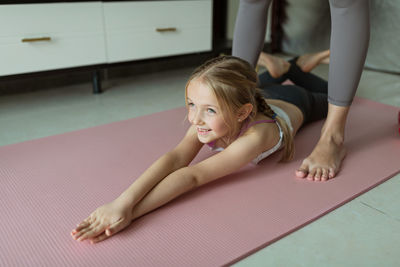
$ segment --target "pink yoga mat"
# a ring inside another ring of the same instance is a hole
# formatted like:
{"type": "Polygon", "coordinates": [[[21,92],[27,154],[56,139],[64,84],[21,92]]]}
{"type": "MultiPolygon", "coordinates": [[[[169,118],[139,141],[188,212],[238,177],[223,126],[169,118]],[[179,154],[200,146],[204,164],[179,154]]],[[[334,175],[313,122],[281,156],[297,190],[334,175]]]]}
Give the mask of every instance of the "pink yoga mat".
{"type": "MultiPolygon", "coordinates": [[[[312,124],[303,129],[296,138],[297,153],[292,163],[278,164],[279,155],[274,155],[257,166],[250,165],[235,173],[185,195],[135,222],[125,231],[97,245],[74,241],[69,234],[76,224],[86,217],[97,207],[114,199],[138,177],[153,161],[175,145],[183,135],[188,125],[183,123],[186,109],[181,108],[83,130],[7,146],[0,147],[0,266],[217,266],[231,264],[316,219],[398,173],[400,169],[400,140],[397,123],[397,108],[366,100],[356,99],[350,112],[346,135],[346,146],[350,152],[338,177],[328,182],[312,182],[294,178],[294,172],[305,156],[309,154],[318,139],[322,122],[312,124]]],[[[212,153],[205,147],[195,161],[199,161],[212,153]]]]}

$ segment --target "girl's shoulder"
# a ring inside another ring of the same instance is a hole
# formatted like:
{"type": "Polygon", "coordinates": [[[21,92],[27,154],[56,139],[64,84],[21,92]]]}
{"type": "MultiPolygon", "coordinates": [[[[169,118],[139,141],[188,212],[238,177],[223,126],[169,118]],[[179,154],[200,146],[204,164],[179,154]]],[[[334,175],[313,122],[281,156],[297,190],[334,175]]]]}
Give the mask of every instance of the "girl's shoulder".
{"type": "Polygon", "coordinates": [[[249,123],[248,127],[243,133],[240,137],[246,138],[250,137],[257,141],[261,147],[268,148],[272,145],[279,142],[280,136],[280,131],[278,126],[274,120],[262,114],[255,116],[254,121],[249,123]]]}
{"type": "Polygon", "coordinates": [[[243,136],[246,135],[250,134],[267,135],[271,134],[271,130],[276,129],[277,127],[275,120],[263,114],[257,114],[253,121],[248,122],[242,134],[243,136]]]}

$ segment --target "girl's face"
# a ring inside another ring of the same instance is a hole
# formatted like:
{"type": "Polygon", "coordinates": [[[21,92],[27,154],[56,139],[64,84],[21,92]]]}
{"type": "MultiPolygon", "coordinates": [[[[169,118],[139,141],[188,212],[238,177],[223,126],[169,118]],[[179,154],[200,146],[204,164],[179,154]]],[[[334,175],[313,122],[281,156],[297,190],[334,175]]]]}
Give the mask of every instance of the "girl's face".
{"type": "Polygon", "coordinates": [[[224,120],[222,111],[218,103],[217,99],[212,90],[203,83],[197,79],[193,79],[187,88],[188,119],[193,126],[194,124],[197,128],[198,139],[203,143],[208,143],[218,139],[227,135],[229,131],[229,129],[224,120]]]}

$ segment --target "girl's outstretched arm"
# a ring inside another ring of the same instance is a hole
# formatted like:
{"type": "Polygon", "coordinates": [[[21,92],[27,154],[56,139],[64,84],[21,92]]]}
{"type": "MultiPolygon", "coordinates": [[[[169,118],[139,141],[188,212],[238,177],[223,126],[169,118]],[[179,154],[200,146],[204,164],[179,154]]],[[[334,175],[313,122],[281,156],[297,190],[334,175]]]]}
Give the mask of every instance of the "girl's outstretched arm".
{"type": "Polygon", "coordinates": [[[162,156],[154,163],[126,190],[116,199],[112,202],[98,208],[87,218],[78,225],[71,233],[74,239],[81,241],[101,235],[110,235],[121,230],[130,224],[132,220],[132,210],[135,205],[142,200],[145,195],[158,183],[170,174],[179,169],[188,165],[197,154],[203,145],[202,143],[198,141],[196,127],[190,127],[182,141],[171,151],[162,156]]]}
{"type": "Polygon", "coordinates": [[[190,127],[182,141],[171,151],[165,154],[149,167],[127,190],[123,192],[119,198],[121,198],[130,203],[131,206],[135,206],[152,188],[168,175],[181,168],[189,165],[189,164],[194,158],[196,156],[203,145],[197,138],[197,131],[194,127],[190,127]]]}
{"type": "MultiPolygon", "coordinates": [[[[249,135],[240,137],[230,145],[223,151],[197,164],[177,170],[169,175],[161,181],[133,208],[131,216],[133,220],[142,216],[152,211],[185,193],[202,185],[234,172],[250,162],[261,153],[266,150],[273,147],[279,140],[279,136],[265,135],[261,135],[256,133],[249,135]]],[[[108,233],[104,233],[92,239],[92,242],[99,242],[109,237],[108,233]]]]}

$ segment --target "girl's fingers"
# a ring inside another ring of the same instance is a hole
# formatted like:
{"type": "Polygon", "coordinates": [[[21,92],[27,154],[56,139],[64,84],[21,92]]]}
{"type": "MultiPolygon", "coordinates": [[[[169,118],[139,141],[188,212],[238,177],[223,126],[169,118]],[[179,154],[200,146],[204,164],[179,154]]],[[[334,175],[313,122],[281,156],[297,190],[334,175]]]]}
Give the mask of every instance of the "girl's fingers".
{"type": "Polygon", "coordinates": [[[113,234],[117,233],[123,229],[128,225],[122,221],[124,220],[122,219],[120,219],[120,220],[114,223],[107,228],[105,233],[106,233],[107,236],[115,235],[113,234]]]}
{"type": "Polygon", "coordinates": [[[96,226],[92,227],[89,231],[84,234],[79,238],[78,237],[78,241],[83,241],[83,240],[99,236],[104,230],[107,227],[101,224],[97,224],[96,226]]]}
{"type": "Polygon", "coordinates": [[[83,238],[83,235],[87,234],[89,232],[98,225],[99,225],[99,222],[96,220],[94,220],[94,222],[87,225],[86,227],[75,233],[74,238],[76,240],[81,241],[81,238],[83,238]]]}
{"type": "Polygon", "coordinates": [[[85,228],[87,229],[82,229],[82,230],[74,234],[73,237],[76,241],[77,240],[83,235],[91,229],[89,228],[85,228]]]}
{"type": "Polygon", "coordinates": [[[73,230],[79,231],[85,228],[90,225],[90,223],[83,221],[82,223],[78,224],[76,228],[73,230]]]}
{"type": "Polygon", "coordinates": [[[106,233],[102,233],[102,234],[96,237],[91,239],[90,241],[92,244],[97,243],[104,240],[108,238],[109,236],[106,235],[106,233]]]}
{"type": "Polygon", "coordinates": [[[78,224],[74,230],[77,232],[91,225],[92,221],[92,219],[90,215],[89,217],[84,220],[80,223],[78,224]]]}
{"type": "Polygon", "coordinates": [[[92,219],[93,218],[89,217],[83,221],[79,224],[78,224],[76,228],[71,231],[71,234],[74,235],[75,235],[80,232],[86,229],[91,227],[92,223],[92,219]]]}
{"type": "Polygon", "coordinates": [[[92,237],[91,233],[93,232],[91,231],[89,231],[83,234],[78,238],[75,240],[79,241],[83,241],[88,238],[92,237]]]}

